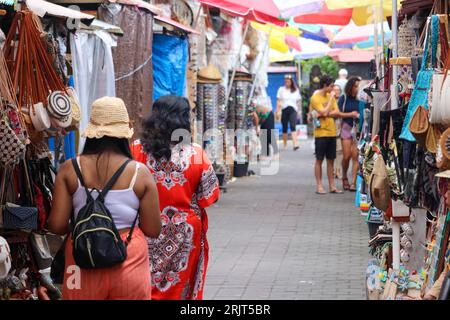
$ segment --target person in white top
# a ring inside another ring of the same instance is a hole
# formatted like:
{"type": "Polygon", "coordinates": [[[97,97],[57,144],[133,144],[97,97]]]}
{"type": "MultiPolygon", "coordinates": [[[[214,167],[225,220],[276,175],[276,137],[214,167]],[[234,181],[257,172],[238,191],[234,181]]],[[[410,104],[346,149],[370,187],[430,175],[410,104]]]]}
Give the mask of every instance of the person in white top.
{"type": "Polygon", "coordinates": [[[299,111],[299,107],[301,100],[301,96],[300,91],[296,85],[291,75],[285,75],[285,85],[282,87],[280,87],[277,93],[277,120],[279,121],[281,117],[282,127],[284,148],[287,149],[288,127],[290,125],[291,134],[293,142],[294,147],[294,151],[299,149],[297,138],[296,130],[296,126],[297,116],[299,111]]]}
{"type": "Polygon", "coordinates": [[[340,87],[341,91],[341,96],[344,91],[347,83],[348,71],[345,69],[340,69],[338,73],[339,77],[335,82],[335,85],[337,85],[340,87]]]}

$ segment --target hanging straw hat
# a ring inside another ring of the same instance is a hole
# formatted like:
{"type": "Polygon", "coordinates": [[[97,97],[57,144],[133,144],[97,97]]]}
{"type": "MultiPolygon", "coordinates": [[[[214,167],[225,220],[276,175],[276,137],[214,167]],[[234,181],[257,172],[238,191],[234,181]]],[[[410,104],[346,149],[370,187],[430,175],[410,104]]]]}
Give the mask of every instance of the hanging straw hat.
{"type": "Polygon", "coordinates": [[[217,67],[213,64],[210,63],[207,67],[200,70],[199,70],[198,74],[198,78],[204,80],[208,79],[211,80],[220,81],[222,78],[222,76],[220,72],[217,67]]]}
{"type": "Polygon", "coordinates": [[[119,138],[125,138],[129,139],[133,136],[134,130],[130,126],[129,116],[124,102],[122,99],[114,97],[105,97],[95,100],[91,107],[91,111],[90,120],[85,131],[83,132],[82,136],[88,138],[101,138],[105,136],[119,138]]]}

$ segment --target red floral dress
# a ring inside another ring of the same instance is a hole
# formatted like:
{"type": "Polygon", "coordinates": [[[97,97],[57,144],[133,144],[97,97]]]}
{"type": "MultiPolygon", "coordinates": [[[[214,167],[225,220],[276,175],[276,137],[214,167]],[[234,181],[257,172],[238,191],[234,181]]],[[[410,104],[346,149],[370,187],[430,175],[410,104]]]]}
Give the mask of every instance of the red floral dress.
{"type": "Polygon", "coordinates": [[[135,159],[146,164],[154,176],[158,189],[162,226],[162,230],[158,239],[148,239],[152,278],[152,300],[202,300],[207,266],[209,249],[206,235],[208,227],[208,220],[205,208],[211,205],[219,198],[220,192],[218,180],[212,166],[203,149],[198,145],[194,144],[181,146],[180,144],[172,148],[172,156],[170,162],[163,158],[157,161],[152,155],[145,154],[139,141],[136,141],[132,146],[132,152],[135,159]]]}

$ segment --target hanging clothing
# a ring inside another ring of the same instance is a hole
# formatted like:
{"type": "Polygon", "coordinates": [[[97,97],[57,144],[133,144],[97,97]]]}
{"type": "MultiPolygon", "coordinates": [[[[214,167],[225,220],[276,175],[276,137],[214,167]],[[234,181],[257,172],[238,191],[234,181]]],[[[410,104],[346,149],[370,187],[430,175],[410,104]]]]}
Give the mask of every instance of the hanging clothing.
{"type": "Polygon", "coordinates": [[[158,190],[162,224],[162,230],[158,239],[149,239],[149,250],[152,278],[152,299],[159,300],[203,300],[203,291],[209,255],[209,248],[206,235],[208,227],[208,219],[205,209],[211,205],[219,198],[220,192],[218,180],[213,168],[203,149],[199,145],[193,144],[184,146],[180,144],[172,148],[172,156],[170,161],[163,159],[157,160],[151,155],[144,154],[139,140],[132,145],[132,152],[135,159],[147,165],[155,178],[158,190]]]}
{"type": "MultiPolygon", "coordinates": [[[[81,118],[79,128],[80,132],[84,131],[89,121],[90,109],[91,105],[95,100],[104,96],[116,97],[113,59],[112,54],[112,48],[116,43],[110,34],[104,31],[97,31],[90,33],[77,31],[75,34],[71,34],[71,40],[72,64],[74,76],[74,87],[79,99],[81,114],[81,118]]],[[[81,153],[84,147],[85,138],[80,138],[79,147],[78,151],[81,153]]]]}
{"type": "Polygon", "coordinates": [[[99,19],[106,22],[120,27],[126,35],[117,39],[117,46],[113,50],[115,74],[115,80],[117,84],[117,97],[123,99],[133,124],[134,132],[134,138],[138,137],[142,134],[142,129],[141,125],[142,121],[150,112],[153,100],[153,77],[152,54],[153,30],[153,15],[149,12],[136,6],[123,5],[110,3],[99,6],[98,11],[99,19]]]}
{"type": "Polygon", "coordinates": [[[153,97],[155,101],[160,97],[166,95],[170,95],[185,96],[186,86],[186,72],[188,60],[188,39],[161,34],[155,34],[153,42],[153,57],[154,81],[154,90],[153,97]]]}

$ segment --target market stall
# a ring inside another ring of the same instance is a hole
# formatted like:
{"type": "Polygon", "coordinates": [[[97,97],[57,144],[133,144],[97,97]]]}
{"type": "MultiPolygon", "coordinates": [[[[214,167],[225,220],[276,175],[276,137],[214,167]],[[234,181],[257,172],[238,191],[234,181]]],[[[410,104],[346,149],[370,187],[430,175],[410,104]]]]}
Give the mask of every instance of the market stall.
{"type": "MultiPolygon", "coordinates": [[[[438,173],[450,168],[447,147],[449,121],[445,111],[447,71],[448,67],[448,11],[445,1],[435,1],[432,9],[424,1],[421,10],[411,11],[407,4],[418,6],[414,1],[404,1],[400,24],[397,28],[397,16],[392,19],[393,41],[386,54],[388,63],[385,70],[386,77],[376,79],[365,91],[368,97],[368,102],[364,110],[359,145],[361,164],[360,192],[357,196],[357,204],[367,217],[371,239],[369,243],[373,259],[369,263],[367,271],[368,299],[422,299],[434,290],[435,285],[447,271],[449,228],[449,209],[445,199],[448,186],[445,173],[438,173]]],[[[441,295],[440,299],[449,299],[441,295]]]]}

